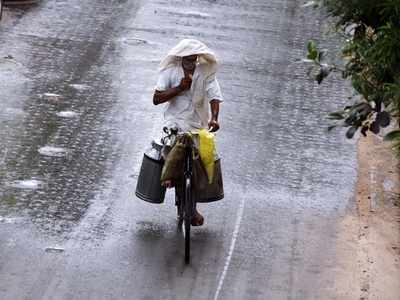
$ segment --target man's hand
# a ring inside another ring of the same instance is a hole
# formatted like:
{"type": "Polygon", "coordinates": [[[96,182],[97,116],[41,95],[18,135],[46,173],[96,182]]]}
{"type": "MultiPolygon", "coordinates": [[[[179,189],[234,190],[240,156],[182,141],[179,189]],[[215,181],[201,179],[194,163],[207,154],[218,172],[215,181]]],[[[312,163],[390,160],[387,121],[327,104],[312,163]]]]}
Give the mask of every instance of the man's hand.
{"type": "Polygon", "coordinates": [[[183,78],[178,86],[170,88],[164,91],[158,91],[156,90],[153,96],[153,104],[156,105],[170,101],[173,98],[177,96],[182,92],[186,90],[190,89],[192,81],[192,75],[188,75],[183,78]]]}
{"type": "Polygon", "coordinates": [[[208,123],[208,126],[211,132],[215,132],[219,130],[220,126],[219,125],[218,119],[219,109],[219,102],[221,101],[217,100],[214,99],[210,101],[211,111],[211,119],[208,123]]]}
{"type": "Polygon", "coordinates": [[[181,91],[184,91],[190,89],[192,82],[192,76],[190,75],[187,77],[182,78],[180,83],[178,87],[181,91]]]}
{"type": "Polygon", "coordinates": [[[218,121],[213,119],[209,121],[208,126],[211,132],[215,132],[219,130],[220,126],[218,121]]]}

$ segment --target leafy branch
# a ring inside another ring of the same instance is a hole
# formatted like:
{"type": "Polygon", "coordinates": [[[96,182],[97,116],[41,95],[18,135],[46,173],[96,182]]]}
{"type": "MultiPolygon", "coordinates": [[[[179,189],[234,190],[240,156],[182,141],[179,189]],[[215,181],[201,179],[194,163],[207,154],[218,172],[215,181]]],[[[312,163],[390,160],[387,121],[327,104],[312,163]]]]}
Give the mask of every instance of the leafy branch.
{"type": "MultiPolygon", "coordinates": [[[[358,130],[365,137],[369,131],[374,134],[379,134],[382,128],[388,127],[394,119],[399,124],[400,115],[400,0],[383,0],[379,1],[365,0],[314,0],[306,3],[303,7],[322,7],[327,10],[329,14],[336,23],[335,27],[337,32],[346,38],[342,45],[340,61],[344,64],[339,66],[327,61],[327,50],[319,48],[314,39],[307,42],[307,56],[303,61],[311,64],[308,74],[320,84],[333,72],[340,73],[343,79],[349,79],[356,95],[359,100],[354,103],[328,115],[333,124],[328,129],[330,130],[338,126],[348,127],[346,134],[347,138],[352,138],[358,130]]],[[[385,140],[392,141],[400,153],[400,130],[394,130],[385,136],[385,140]]]]}

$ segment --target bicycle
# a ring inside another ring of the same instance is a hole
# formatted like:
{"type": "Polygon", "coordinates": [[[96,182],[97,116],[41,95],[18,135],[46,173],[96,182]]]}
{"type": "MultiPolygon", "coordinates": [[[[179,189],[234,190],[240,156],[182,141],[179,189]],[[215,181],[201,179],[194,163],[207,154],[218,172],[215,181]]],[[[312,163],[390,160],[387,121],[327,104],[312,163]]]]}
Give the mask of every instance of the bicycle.
{"type": "MultiPolygon", "coordinates": [[[[185,251],[184,258],[185,263],[189,265],[190,259],[190,249],[191,241],[190,236],[192,219],[195,212],[195,202],[193,199],[193,186],[192,182],[193,174],[193,153],[194,148],[193,144],[185,146],[183,177],[181,182],[176,183],[175,190],[175,203],[177,210],[178,229],[183,231],[184,239],[184,247],[185,251]]],[[[182,134],[178,134],[178,130],[174,128],[169,129],[164,127],[164,131],[167,135],[162,141],[163,145],[167,147],[166,139],[169,139],[169,146],[173,146],[177,137],[182,134]]]]}

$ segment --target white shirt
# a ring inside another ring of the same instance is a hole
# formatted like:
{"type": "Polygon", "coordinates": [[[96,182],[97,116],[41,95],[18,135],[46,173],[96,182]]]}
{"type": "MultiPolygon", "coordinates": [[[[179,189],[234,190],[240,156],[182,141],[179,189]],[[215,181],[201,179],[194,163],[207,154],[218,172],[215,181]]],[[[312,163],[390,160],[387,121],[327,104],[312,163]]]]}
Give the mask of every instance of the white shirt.
{"type": "MultiPolygon", "coordinates": [[[[207,128],[209,119],[210,111],[209,102],[212,100],[223,101],[219,84],[216,78],[215,73],[207,76],[206,67],[202,64],[197,64],[192,80],[191,88],[181,93],[166,103],[166,108],[164,112],[164,125],[170,128],[175,126],[184,131],[201,128],[207,128]]],[[[184,76],[184,72],[182,67],[179,63],[171,66],[161,71],[155,89],[159,91],[164,91],[170,88],[178,86],[184,76]]]]}

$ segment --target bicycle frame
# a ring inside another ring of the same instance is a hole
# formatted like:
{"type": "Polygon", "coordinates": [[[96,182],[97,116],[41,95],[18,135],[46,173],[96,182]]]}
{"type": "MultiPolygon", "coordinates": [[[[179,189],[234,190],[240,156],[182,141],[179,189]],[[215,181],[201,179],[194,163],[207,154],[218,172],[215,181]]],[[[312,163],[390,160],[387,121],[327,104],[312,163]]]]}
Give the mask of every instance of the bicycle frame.
{"type": "MultiPolygon", "coordinates": [[[[191,224],[195,209],[195,202],[193,198],[192,180],[193,174],[193,145],[188,145],[185,149],[184,167],[183,172],[183,177],[181,182],[177,184],[175,192],[176,192],[176,201],[178,217],[178,228],[181,229],[183,224],[183,229],[185,249],[185,262],[187,265],[190,261],[190,238],[191,224]]],[[[167,133],[167,137],[162,140],[163,144],[166,145],[168,144],[168,140],[170,141],[178,135],[177,130],[172,130],[164,129],[164,132],[167,133]]]]}

